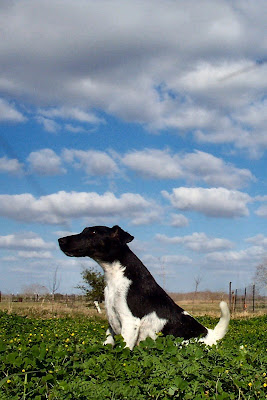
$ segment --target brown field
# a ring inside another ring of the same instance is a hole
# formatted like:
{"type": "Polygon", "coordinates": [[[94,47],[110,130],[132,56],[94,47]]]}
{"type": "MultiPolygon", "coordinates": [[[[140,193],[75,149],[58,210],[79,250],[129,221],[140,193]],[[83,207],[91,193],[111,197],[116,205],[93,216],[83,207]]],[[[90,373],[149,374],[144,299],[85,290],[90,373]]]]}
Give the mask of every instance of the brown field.
{"type": "MultiPolygon", "coordinates": [[[[104,303],[100,305],[103,314],[99,314],[95,308],[87,305],[85,299],[81,296],[60,296],[62,298],[53,300],[48,296],[41,298],[36,301],[30,298],[7,296],[3,296],[0,305],[0,310],[10,313],[14,313],[31,317],[42,318],[72,317],[85,316],[92,317],[97,316],[106,319],[104,303]]],[[[195,316],[209,315],[218,318],[220,315],[219,302],[222,300],[228,301],[228,294],[221,292],[200,292],[196,293],[169,293],[177,304],[183,308],[188,312],[195,316]]],[[[232,318],[238,318],[242,317],[246,318],[266,314],[267,312],[267,298],[257,298],[255,302],[255,311],[252,313],[252,304],[248,301],[245,311],[242,305],[236,308],[236,311],[232,312],[232,318]]]]}
{"type": "Polygon", "coordinates": [[[4,299],[0,304],[0,310],[5,311],[9,313],[13,313],[30,317],[43,318],[49,318],[81,316],[85,316],[92,317],[97,316],[101,317],[106,318],[105,311],[103,305],[101,305],[102,313],[100,315],[94,307],[88,307],[84,301],[64,302],[55,300],[55,301],[44,299],[37,302],[33,301],[14,302],[9,299],[4,299]]]}

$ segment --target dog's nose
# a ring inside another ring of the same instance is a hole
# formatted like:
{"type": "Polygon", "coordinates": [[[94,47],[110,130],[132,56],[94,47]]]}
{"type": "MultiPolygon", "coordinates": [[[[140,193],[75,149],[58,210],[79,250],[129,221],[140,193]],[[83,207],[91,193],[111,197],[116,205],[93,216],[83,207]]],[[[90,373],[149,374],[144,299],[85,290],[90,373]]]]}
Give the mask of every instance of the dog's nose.
{"type": "Polygon", "coordinates": [[[64,238],[59,238],[58,241],[60,246],[65,244],[66,242],[66,238],[62,237],[64,238]]]}

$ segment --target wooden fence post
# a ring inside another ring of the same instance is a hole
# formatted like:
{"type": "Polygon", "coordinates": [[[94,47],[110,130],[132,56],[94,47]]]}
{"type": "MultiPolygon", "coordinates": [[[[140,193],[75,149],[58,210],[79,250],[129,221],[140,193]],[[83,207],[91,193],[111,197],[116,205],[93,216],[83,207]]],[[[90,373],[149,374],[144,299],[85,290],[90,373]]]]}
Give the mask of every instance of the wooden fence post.
{"type": "Polygon", "coordinates": [[[246,311],[247,311],[247,292],[246,287],[244,291],[244,295],[243,310],[246,311]]]}
{"type": "Polygon", "coordinates": [[[234,311],[236,311],[237,299],[237,293],[238,293],[236,288],[235,292],[235,296],[234,307],[234,311]]]}
{"type": "Polygon", "coordinates": [[[231,313],[231,309],[232,307],[231,308],[232,298],[232,282],[229,282],[229,308],[231,313]]]}
{"type": "Polygon", "coordinates": [[[252,299],[252,310],[254,314],[255,311],[255,284],[253,284],[252,293],[253,298],[252,299]]]}

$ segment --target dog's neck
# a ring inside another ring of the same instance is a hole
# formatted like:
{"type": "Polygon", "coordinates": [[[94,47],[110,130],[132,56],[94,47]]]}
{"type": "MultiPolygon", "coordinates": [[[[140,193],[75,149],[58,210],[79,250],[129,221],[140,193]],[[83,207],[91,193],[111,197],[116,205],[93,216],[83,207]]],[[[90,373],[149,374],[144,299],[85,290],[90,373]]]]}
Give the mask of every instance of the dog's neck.
{"type": "Polygon", "coordinates": [[[123,274],[128,277],[132,280],[133,277],[137,278],[141,278],[149,276],[151,280],[152,276],[145,266],[143,264],[139,258],[131,251],[126,244],[123,248],[121,248],[119,253],[115,255],[111,260],[107,259],[101,260],[96,258],[95,261],[101,266],[104,271],[105,275],[114,274],[115,271],[121,270],[123,274]]]}
{"type": "MultiPolygon", "coordinates": [[[[119,248],[118,250],[115,246],[115,248],[111,248],[109,253],[105,254],[102,256],[98,256],[92,257],[98,264],[102,266],[102,264],[111,264],[115,262],[119,262],[123,265],[128,265],[131,263],[131,259],[135,258],[138,259],[135,255],[129,248],[127,245],[123,245],[125,246],[119,248]]],[[[140,259],[139,262],[141,262],[140,259]]]]}
{"type": "Polygon", "coordinates": [[[125,267],[118,261],[115,261],[111,263],[109,262],[104,262],[98,261],[98,263],[102,268],[103,269],[106,282],[116,280],[120,277],[124,276],[125,267]]]}

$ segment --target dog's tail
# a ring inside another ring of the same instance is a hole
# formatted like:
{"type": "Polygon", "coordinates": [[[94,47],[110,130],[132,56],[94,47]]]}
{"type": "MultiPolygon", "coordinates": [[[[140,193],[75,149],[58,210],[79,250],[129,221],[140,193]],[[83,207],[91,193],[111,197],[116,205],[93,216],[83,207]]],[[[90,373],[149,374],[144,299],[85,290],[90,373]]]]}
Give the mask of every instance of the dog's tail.
{"type": "Polygon", "coordinates": [[[215,327],[214,329],[208,329],[208,334],[203,338],[199,340],[202,341],[206,344],[210,346],[217,343],[218,340],[222,339],[225,335],[227,331],[230,319],[230,314],[229,309],[226,302],[222,301],[223,302],[220,302],[221,315],[220,319],[218,323],[215,327]]]}

